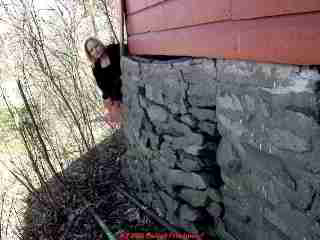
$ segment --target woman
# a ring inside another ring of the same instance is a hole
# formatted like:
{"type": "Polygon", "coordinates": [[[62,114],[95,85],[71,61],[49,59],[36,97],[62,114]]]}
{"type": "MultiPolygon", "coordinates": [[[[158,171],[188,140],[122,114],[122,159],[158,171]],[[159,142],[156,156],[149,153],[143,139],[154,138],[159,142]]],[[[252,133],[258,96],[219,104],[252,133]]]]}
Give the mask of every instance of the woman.
{"type": "Polygon", "coordinates": [[[121,77],[120,56],[120,46],[117,44],[113,44],[108,46],[104,46],[102,42],[96,38],[90,37],[85,41],[84,48],[88,59],[92,62],[93,66],[93,72],[98,86],[101,90],[103,94],[104,112],[104,119],[111,127],[116,128],[120,128],[120,122],[122,101],[121,84],[122,86],[120,75],[121,77]]]}

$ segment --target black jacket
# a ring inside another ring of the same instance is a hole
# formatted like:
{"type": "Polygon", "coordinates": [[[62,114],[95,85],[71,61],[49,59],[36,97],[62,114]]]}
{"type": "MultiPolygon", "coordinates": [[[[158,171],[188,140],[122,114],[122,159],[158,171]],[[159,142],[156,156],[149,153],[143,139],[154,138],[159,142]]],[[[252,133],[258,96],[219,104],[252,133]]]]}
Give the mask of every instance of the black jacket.
{"type": "Polygon", "coordinates": [[[103,94],[103,99],[109,98],[113,101],[122,101],[122,97],[121,88],[122,84],[121,80],[120,53],[120,48],[119,44],[108,45],[107,50],[106,50],[110,59],[110,65],[104,68],[101,67],[99,59],[94,65],[93,68],[93,73],[95,77],[98,86],[101,90],[103,94]]]}

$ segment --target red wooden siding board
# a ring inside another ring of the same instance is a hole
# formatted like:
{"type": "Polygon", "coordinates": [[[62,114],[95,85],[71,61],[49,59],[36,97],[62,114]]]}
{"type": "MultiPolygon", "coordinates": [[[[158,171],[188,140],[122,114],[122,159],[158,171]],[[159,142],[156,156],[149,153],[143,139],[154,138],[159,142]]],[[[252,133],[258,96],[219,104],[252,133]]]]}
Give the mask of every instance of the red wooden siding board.
{"type": "Polygon", "coordinates": [[[134,33],[145,32],[155,31],[158,30],[159,26],[166,26],[167,24],[167,19],[164,12],[163,5],[159,5],[156,9],[157,9],[157,11],[153,11],[154,7],[132,16],[128,16],[127,19],[128,34],[130,35],[134,33]]]}
{"type": "Polygon", "coordinates": [[[127,14],[131,14],[144,9],[151,6],[167,0],[126,0],[126,2],[127,14]]]}
{"type": "Polygon", "coordinates": [[[187,31],[175,30],[163,32],[150,33],[129,37],[129,45],[130,53],[135,54],[145,54],[168,55],[178,55],[201,56],[206,56],[208,53],[208,47],[210,47],[210,53],[220,57],[227,56],[231,57],[235,55],[236,51],[234,30],[233,23],[222,23],[220,24],[205,25],[189,28],[188,27],[187,31]],[[227,30],[228,34],[224,34],[227,30]],[[211,30],[213,26],[214,31],[211,30]]]}
{"type": "Polygon", "coordinates": [[[133,12],[135,12],[141,9],[145,8],[146,0],[126,0],[126,8],[127,14],[129,14],[133,12]]]}
{"type": "Polygon", "coordinates": [[[170,0],[150,8],[144,10],[135,14],[129,15],[127,18],[129,35],[153,31],[158,31],[183,27],[186,26],[198,25],[204,23],[231,19],[231,0],[201,0],[201,4],[199,4],[199,0],[170,0]]]}
{"type": "Polygon", "coordinates": [[[297,13],[309,12],[316,11],[320,11],[320,0],[261,0],[232,0],[232,19],[236,20],[241,19],[247,19],[268,16],[283,15],[297,13]]]}
{"type": "Polygon", "coordinates": [[[310,14],[283,16],[261,19],[236,21],[220,22],[202,25],[181,29],[160,32],[156,32],[130,36],[128,40],[130,53],[140,55],[170,55],[193,56],[201,56],[217,58],[240,59],[269,62],[307,65],[312,64],[320,64],[320,29],[318,25],[320,21],[320,12],[310,14]]]}

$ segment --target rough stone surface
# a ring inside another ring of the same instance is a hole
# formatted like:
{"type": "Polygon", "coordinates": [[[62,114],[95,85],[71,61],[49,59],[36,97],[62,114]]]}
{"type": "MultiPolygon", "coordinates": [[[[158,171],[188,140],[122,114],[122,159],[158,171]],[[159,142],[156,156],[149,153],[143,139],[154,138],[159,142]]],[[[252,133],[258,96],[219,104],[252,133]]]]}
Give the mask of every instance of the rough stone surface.
{"type": "Polygon", "coordinates": [[[179,202],[175,200],[167,194],[163,192],[160,192],[160,196],[164,203],[167,211],[166,218],[173,224],[177,224],[178,222],[178,220],[176,216],[175,212],[178,208],[179,204],[179,202]]]}
{"type": "Polygon", "coordinates": [[[147,110],[148,114],[149,117],[152,122],[155,121],[162,122],[166,122],[168,118],[168,114],[164,109],[159,106],[155,105],[151,105],[147,110]]]}
{"type": "Polygon", "coordinates": [[[194,207],[201,207],[205,206],[206,200],[208,196],[208,195],[206,191],[198,191],[190,189],[182,189],[181,193],[178,195],[182,198],[189,203],[194,207]]]}
{"type": "Polygon", "coordinates": [[[202,189],[206,189],[207,186],[201,176],[194,173],[187,173],[180,170],[168,170],[166,174],[166,180],[169,185],[176,186],[183,186],[201,190],[202,189]]]}
{"type": "Polygon", "coordinates": [[[214,110],[199,108],[192,108],[191,107],[190,112],[193,116],[194,117],[201,121],[205,121],[205,120],[213,122],[216,122],[216,112],[214,110]]]}
{"type": "Polygon", "coordinates": [[[210,199],[217,203],[221,203],[222,202],[222,198],[220,193],[216,190],[212,188],[208,188],[207,191],[207,193],[210,199]]]}
{"type": "Polygon", "coordinates": [[[199,126],[198,126],[200,130],[212,136],[218,135],[217,134],[217,124],[206,122],[204,121],[200,123],[199,126]]]}
{"type": "Polygon", "coordinates": [[[305,152],[310,150],[311,149],[311,145],[309,142],[302,138],[300,138],[291,133],[290,131],[278,129],[270,129],[269,132],[270,140],[273,145],[279,148],[280,148],[297,152],[305,152]]]}
{"type": "Polygon", "coordinates": [[[210,216],[207,232],[219,232],[223,239],[238,240],[311,240],[320,239],[319,219],[320,213],[320,166],[319,162],[320,150],[320,75],[317,69],[307,66],[302,67],[286,65],[257,63],[248,61],[199,59],[185,58],[174,61],[137,61],[124,57],[122,61],[124,102],[128,108],[124,129],[130,143],[148,154],[153,153],[147,158],[138,158],[130,163],[130,171],[132,183],[145,192],[152,192],[152,196],[143,195],[147,201],[173,224],[188,225],[189,229],[197,231],[195,223],[201,217],[201,213],[207,212],[206,216],[210,216]]]}
{"type": "Polygon", "coordinates": [[[195,221],[198,217],[199,215],[197,211],[191,208],[187,205],[182,205],[180,209],[180,218],[183,220],[191,221],[195,221]]]}
{"type": "Polygon", "coordinates": [[[180,64],[175,64],[174,66],[181,74],[183,78],[187,85],[187,90],[189,105],[201,107],[214,106],[216,105],[216,92],[217,90],[216,73],[217,75],[214,61],[208,59],[204,59],[200,61],[193,61],[190,65],[180,64]],[[203,86],[207,86],[204,88],[203,86]]]}
{"type": "Polygon", "coordinates": [[[221,168],[221,173],[225,184],[222,191],[225,210],[224,221],[227,230],[240,239],[319,239],[318,224],[310,215],[318,200],[316,196],[319,190],[317,176],[312,176],[304,170],[312,165],[317,173],[318,146],[314,143],[319,142],[319,125],[317,121],[314,86],[316,82],[320,80],[320,75],[316,71],[292,66],[268,64],[259,64],[251,62],[229,61],[219,60],[217,64],[218,68],[218,79],[223,82],[218,92],[217,109],[218,129],[222,136],[217,155],[217,160],[221,168]]]}

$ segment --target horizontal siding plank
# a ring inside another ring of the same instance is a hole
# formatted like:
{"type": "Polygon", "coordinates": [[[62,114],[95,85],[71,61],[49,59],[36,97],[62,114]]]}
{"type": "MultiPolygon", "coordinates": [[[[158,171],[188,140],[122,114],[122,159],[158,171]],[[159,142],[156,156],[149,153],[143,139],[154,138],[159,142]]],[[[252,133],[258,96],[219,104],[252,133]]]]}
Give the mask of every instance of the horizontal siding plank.
{"type": "Polygon", "coordinates": [[[130,53],[137,55],[170,55],[207,57],[250,60],[265,62],[269,62],[295,64],[307,65],[312,64],[320,64],[320,30],[318,27],[320,20],[320,12],[317,13],[285,16],[252,20],[231,21],[214,23],[167,31],[148,33],[130,36],[128,40],[130,53]]]}
{"type": "Polygon", "coordinates": [[[128,34],[130,35],[140,33],[158,31],[183,27],[186,26],[192,26],[210,22],[226,20],[231,19],[231,0],[201,0],[201,4],[199,4],[199,0],[170,0],[157,5],[127,17],[128,29],[128,34]]]}
{"type": "Polygon", "coordinates": [[[193,56],[201,56],[212,55],[222,57],[227,56],[231,57],[236,54],[236,50],[234,28],[232,23],[221,23],[219,24],[204,25],[181,30],[174,30],[162,32],[147,33],[140,35],[135,35],[128,38],[128,45],[131,54],[144,55],[170,55],[193,56]],[[224,33],[228,32],[228,34],[224,33]]]}
{"type": "Polygon", "coordinates": [[[166,0],[126,0],[127,15],[128,14],[132,14],[138,11],[140,11],[146,8],[159,3],[161,2],[168,1],[166,0]]]}
{"type": "Polygon", "coordinates": [[[270,0],[232,0],[232,19],[236,20],[243,19],[250,19],[260,17],[280,15],[309,12],[316,11],[320,11],[320,0],[270,0]]]}

